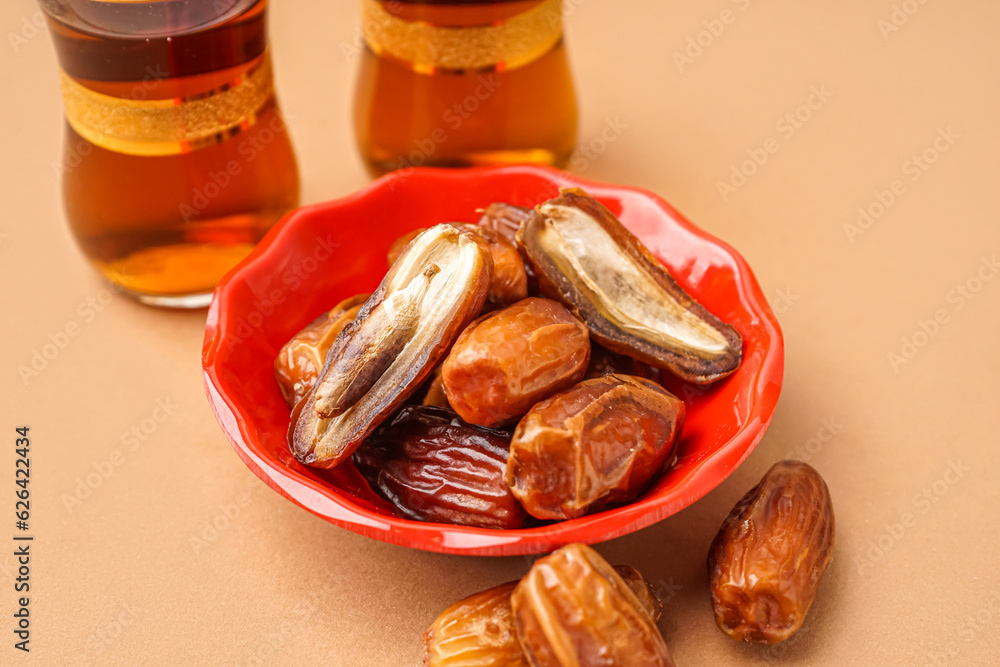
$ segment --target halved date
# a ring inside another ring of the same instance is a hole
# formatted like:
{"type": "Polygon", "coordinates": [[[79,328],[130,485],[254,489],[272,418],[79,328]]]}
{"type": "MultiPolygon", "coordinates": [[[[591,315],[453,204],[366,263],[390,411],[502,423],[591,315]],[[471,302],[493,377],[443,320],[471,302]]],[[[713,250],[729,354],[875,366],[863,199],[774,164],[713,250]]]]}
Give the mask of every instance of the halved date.
{"type": "Polygon", "coordinates": [[[514,589],[511,598],[515,627],[522,646],[531,664],[540,667],[582,667],[595,665],[641,667],[664,667],[674,665],[666,645],[651,616],[623,579],[597,552],[583,544],[571,544],[535,562],[529,572],[514,589]]]}
{"type": "Polygon", "coordinates": [[[336,305],[333,309],[317,318],[298,333],[281,349],[274,363],[275,376],[284,399],[289,407],[293,407],[306,395],[310,392],[323,367],[326,354],[344,327],[354,319],[364,302],[369,298],[370,294],[361,294],[347,299],[336,305]]]}
{"type": "Polygon", "coordinates": [[[835,523],[829,490],[820,475],[810,465],[797,461],[783,461],[774,465],[756,486],[739,501],[725,520],[710,548],[708,562],[712,601],[718,628],[736,640],[774,644],[785,640],[800,628],[812,603],[824,572],[832,557],[835,523]]]}
{"type": "Polygon", "coordinates": [[[324,367],[311,393],[294,408],[289,435],[290,451],[302,463],[327,468],[336,466],[353,452],[375,427],[391,414],[419,387],[468,323],[481,311],[492,276],[491,254],[479,236],[445,223],[423,232],[410,243],[376,290],[360,309],[355,319],[342,330],[327,354],[324,367]]]}
{"type": "Polygon", "coordinates": [[[417,228],[395,239],[387,253],[387,263],[390,268],[403,253],[411,241],[428,228],[417,228]]]}
{"type": "Polygon", "coordinates": [[[528,513],[540,519],[571,519],[599,509],[612,502],[626,502],[635,498],[662,469],[672,454],[682,429],[685,411],[683,402],[652,381],[634,376],[612,374],[583,382],[534,406],[518,424],[511,442],[506,479],[528,513]]]}
{"type": "Polygon", "coordinates": [[[379,427],[354,454],[355,465],[373,487],[405,516],[416,520],[502,529],[520,528],[527,516],[504,480],[509,442],[507,433],[471,425],[463,421],[451,410],[437,407],[408,405],[379,427]]]}
{"type": "Polygon", "coordinates": [[[569,306],[586,322],[594,338],[608,348],[672,372],[688,381],[705,384],[729,375],[738,368],[742,353],[742,340],[737,331],[708,311],[681,288],[667,270],[607,208],[581,190],[567,189],[557,198],[539,206],[518,231],[517,242],[538,279],[542,293],[569,306]]]}
{"type": "Polygon", "coordinates": [[[459,337],[444,363],[442,376],[449,404],[467,421],[489,427],[501,426],[521,416],[538,401],[572,385],[584,375],[589,360],[590,344],[586,327],[557,302],[540,298],[527,298],[505,309],[492,312],[474,321],[459,337]]]}
{"type": "Polygon", "coordinates": [[[424,667],[529,667],[516,634],[511,605],[511,594],[518,581],[503,584],[470,596],[452,605],[437,618],[424,635],[424,667]]]}

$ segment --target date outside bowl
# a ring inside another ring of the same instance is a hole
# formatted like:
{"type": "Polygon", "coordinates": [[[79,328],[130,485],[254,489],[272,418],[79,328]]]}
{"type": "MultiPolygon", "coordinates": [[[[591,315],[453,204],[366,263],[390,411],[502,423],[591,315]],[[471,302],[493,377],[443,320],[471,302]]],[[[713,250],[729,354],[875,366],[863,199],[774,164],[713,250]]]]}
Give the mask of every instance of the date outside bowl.
{"type": "Polygon", "coordinates": [[[298,505],[335,524],[371,538],[416,549],[455,554],[500,556],[548,552],[571,542],[598,543],[636,531],[683,510],[721,483],[754,449],[769,425],[780,393],[783,374],[783,342],[779,325],[747,263],[734,249],[695,227],[663,200],[639,188],[595,183],[552,168],[531,165],[457,170],[418,168],[388,174],[347,198],[301,208],[289,214],[218,284],[208,313],[202,360],[206,393],[219,424],[243,462],[270,487],[298,505]],[[606,205],[667,266],[682,287],[742,334],[743,362],[735,374],[706,388],[668,380],[666,386],[687,403],[687,418],[674,465],[633,503],[575,519],[516,530],[498,530],[414,521],[399,516],[390,504],[373,492],[351,463],[329,471],[303,466],[290,454],[286,440],[290,411],[282,399],[273,374],[273,361],[281,347],[305,325],[346,297],[374,290],[387,270],[385,255],[392,241],[407,231],[448,221],[476,222],[479,209],[496,200],[530,207],[558,195],[559,187],[582,187],[606,205]]]}

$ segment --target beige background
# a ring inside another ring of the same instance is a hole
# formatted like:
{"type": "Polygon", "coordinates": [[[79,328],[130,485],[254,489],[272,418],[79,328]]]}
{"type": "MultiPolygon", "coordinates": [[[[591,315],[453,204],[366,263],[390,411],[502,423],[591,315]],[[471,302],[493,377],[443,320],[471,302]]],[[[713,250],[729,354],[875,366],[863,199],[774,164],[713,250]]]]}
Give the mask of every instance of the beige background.
{"type": "MultiPolygon", "coordinates": [[[[582,102],[581,144],[598,150],[574,164],[589,178],[644,186],[664,196],[699,225],[733,244],[748,259],[782,321],[787,347],[785,387],[773,424],[759,447],[734,475],[695,506],[649,529],[598,547],[609,559],[637,565],[668,596],[661,628],[680,666],[772,662],[825,665],[912,664],[996,664],[1000,653],[998,484],[1000,279],[990,264],[1000,252],[997,187],[1000,6],[993,0],[847,0],[808,3],[788,0],[567,1],[569,43],[582,102]],[[713,533],[732,505],[774,461],[788,456],[806,459],[824,474],[834,494],[838,530],[835,557],[806,625],[788,645],[765,650],[732,642],[714,628],[703,561],[713,533]],[[773,153],[741,187],[723,197],[717,183],[770,138],[773,153]],[[674,57],[727,8],[732,20],[691,62],[678,65],[674,57]],[[904,190],[866,230],[845,228],[898,178],[904,190]],[[951,128],[951,145],[913,181],[913,158],[951,128]],[[809,100],[812,88],[827,90],[797,129],[781,122],[809,100]],[[888,33],[894,2],[916,12],[888,33]],[[596,141],[609,122],[623,127],[609,144],[596,141]],[[930,337],[917,332],[937,315],[942,322],[930,337]],[[904,337],[921,345],[904,358],[904,337]]],[[[0,542],[12,545],[14,426],[28,423],[33,438],[32,653],[13,651],[12,547],[0,546],[0,661],[4,664],[249,664],[412,665],[419,661],[421,634],[441,609],[464,595],[524,574],[528,560],[451,557],[407,550],[359,537],[311,516],[264,487],[238,460],[212,418],[201,385],[199,360],[204,314],[159,312],[110,294],[77,253],[62,222],[53,162],[59,159],[60,103],[51,40],[30,24],[37,10],[29,0],[0,3],[3,214],[0,218],[0,317],[3,321],[0,444],[0,542]],[[70,322],[81,330],[39,376],[23,383],[16,369],[70,322]],[[89,473],[112,469],[78,506],[63,503],[89,473]],[[129,451],[121,437],[133,428],[150,432],[129,451]]],[[[278,84],[300,160],[307,203],[342,196],[368,182],[351,141],[349,110],[354,67],[340,48],[356,39],[357,2],[275,1],[270,18],[278,84]]]]}

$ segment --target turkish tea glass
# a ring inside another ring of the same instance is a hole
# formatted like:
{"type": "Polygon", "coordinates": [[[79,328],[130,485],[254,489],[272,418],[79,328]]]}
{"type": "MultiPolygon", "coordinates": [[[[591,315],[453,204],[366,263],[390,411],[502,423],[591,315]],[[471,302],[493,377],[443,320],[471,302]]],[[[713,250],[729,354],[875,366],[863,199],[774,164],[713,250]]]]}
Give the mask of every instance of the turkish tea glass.
{"type": "Polygon", "coordinates": [[[57,51],[66,123],[63,157],[60,166],[65,213],[69,226],[87,259],[114,285],[146,304],[187,309],[206,306],[217,281],[246,255],[275,222],[298,203],[300,181],[288,131],[277,104],[266,27],[267,0],[40,0],[57,51]]]}

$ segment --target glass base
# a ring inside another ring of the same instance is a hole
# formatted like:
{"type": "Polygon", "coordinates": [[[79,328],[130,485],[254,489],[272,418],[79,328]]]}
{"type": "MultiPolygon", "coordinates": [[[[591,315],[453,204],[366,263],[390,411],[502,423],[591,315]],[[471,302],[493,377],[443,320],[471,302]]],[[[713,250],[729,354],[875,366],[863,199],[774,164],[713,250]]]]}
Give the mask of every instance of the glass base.
{"type": "Polygon", "coordinates": [[[165,309],[188,310],[207,308],[210,304],[213,292],[187,295],[169,295],[171,296],[143,294],[119,287],[122,293],[146,305],[165,309]]]}
{"type": "Polygon", "coordinates": [[[169,308],[175,310],[195,310],[199,308],[208,308],[208,304],[212,303],[212,292],[207,292],[204,294],[188,294],[181,296],[168,296],[149,294],[138,294],[130,292],[127,290],[121,290],[126,294],[135,299],[140,303],[159,308],[169,308]]]}
{"type": "Polygon", "coordinates": [[[215,287],[221,278],[245,257],[254,247],[252,243],[221,244],[217,243],[182,243],[145,248],[113,261],[91,261],[95,267],[114,289],[146,305],[169,309],[199,309],[209,306],[215,287]]]}

